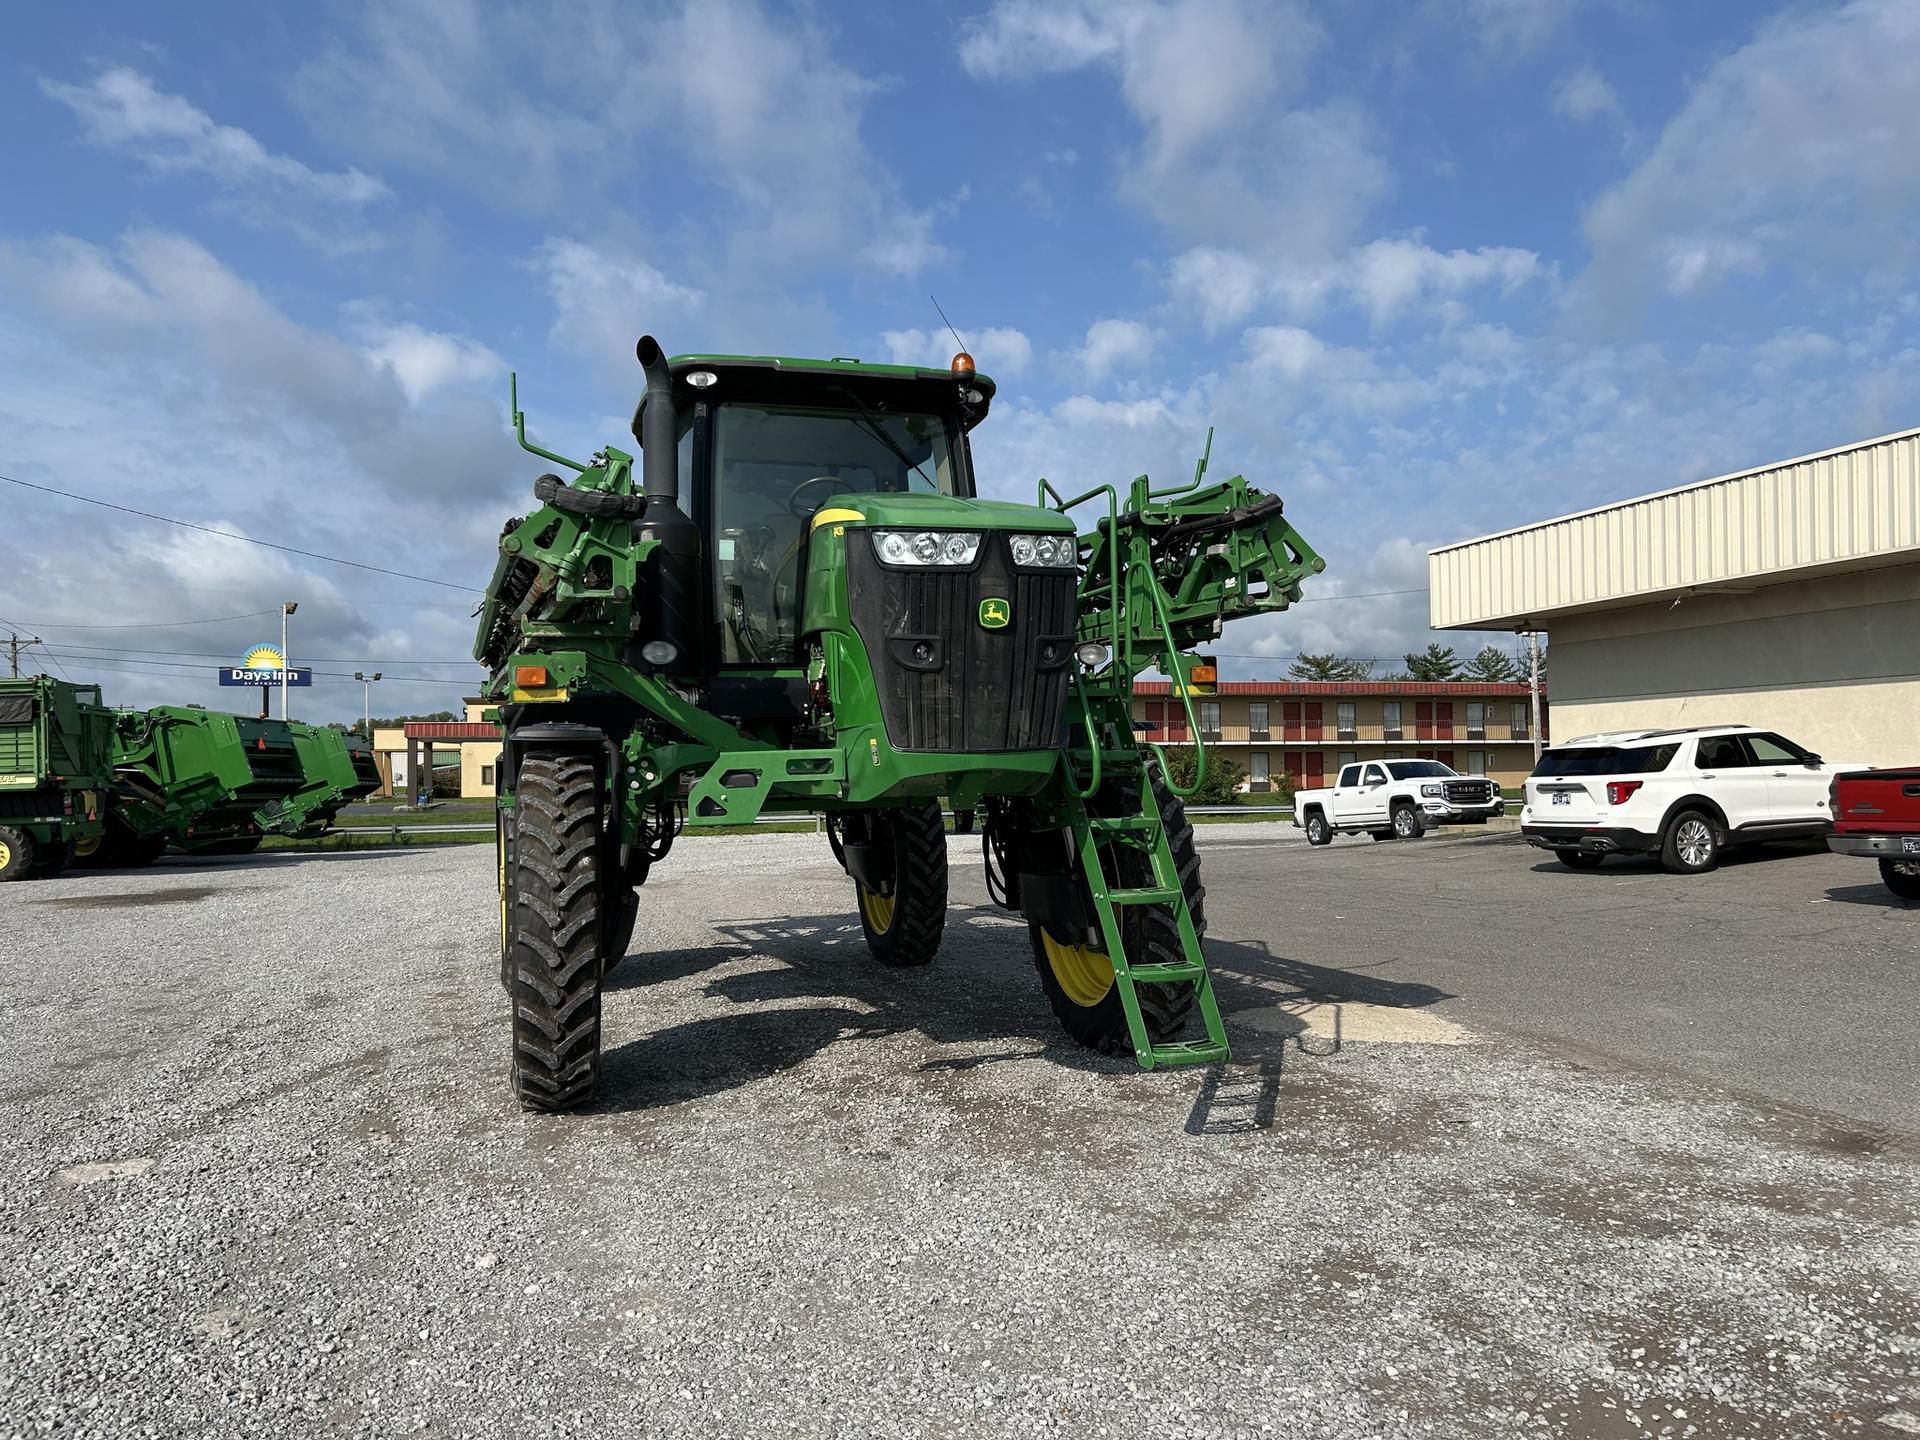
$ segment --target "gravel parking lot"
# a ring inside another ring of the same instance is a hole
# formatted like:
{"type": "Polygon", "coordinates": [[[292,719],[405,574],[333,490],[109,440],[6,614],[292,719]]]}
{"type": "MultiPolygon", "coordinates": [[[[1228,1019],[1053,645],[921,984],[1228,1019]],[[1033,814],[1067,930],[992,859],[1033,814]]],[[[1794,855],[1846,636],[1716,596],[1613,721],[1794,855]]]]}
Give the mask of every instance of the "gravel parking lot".
{"type": "Polygon", "coordinates": [[[588,1116],[526,1117],[506,1092],[506,1009],[493,973],[492,853],[484,848],[273,856],[7,886],[0,894],[0,1097],[0,1434],[1108,1436],[1898,1436],[1920,1434],[1920,1180],[1912,1124],[1915,911],[1868,901],[1869,872],[1826,855],[1785,856],[1685,882],[1640,869],[1570,875],[1505,838],[1306,848],[1276,826],[1203,831],[1214,958],[1238,1061],[1222,1071],[1146,1074],[1062,1044],[1033,977],[1023,928],[986,906],[972,840],[954,841],[955,903],[941,960],[924,972],[886,973],[866,959],[848,885],[814,835],[686,840],[646,891],[633,956],[609,982],[607,1093],[588,1116]]]}

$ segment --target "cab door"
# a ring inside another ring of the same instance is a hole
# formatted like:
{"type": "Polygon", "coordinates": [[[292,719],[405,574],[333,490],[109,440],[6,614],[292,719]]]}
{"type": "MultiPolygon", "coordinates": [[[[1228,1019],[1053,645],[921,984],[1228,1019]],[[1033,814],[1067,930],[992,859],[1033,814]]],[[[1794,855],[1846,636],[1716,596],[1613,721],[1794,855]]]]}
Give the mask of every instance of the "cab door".
{"type": "Polygon", "coordinates": [[[1361,765],[1350,764],[1341,768],[1328,798],[1327,805],[1331,818],[1336,825],[1347,823],[1348,813],[1356,803],[1356,797],[1359,793],[1361,765]]]}
{"type": "Polygon", "coordinates": [[[1355,794],[1351,812],[1345,819],[1346,823],[1364,826],[1384,826],[1388,821],[1389,778],[1383,765],[1377,762],[1368,762],[1363,768],[1359,786],[1355,794]]]}

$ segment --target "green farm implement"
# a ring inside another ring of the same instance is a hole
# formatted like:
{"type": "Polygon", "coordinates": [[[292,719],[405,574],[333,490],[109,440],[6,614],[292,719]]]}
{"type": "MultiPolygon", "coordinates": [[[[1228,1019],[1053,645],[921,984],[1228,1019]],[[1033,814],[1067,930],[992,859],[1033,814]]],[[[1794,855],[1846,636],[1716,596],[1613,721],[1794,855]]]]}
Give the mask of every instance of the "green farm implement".
{"type": "Polygon", "coordinates": [[[44,676],[0,680],[0,881],[56,875],[77,857],[96,850],[103,836],[111,769],[112,712],[104,706],[98,687],[72,684],[44,676]]]}
{"type": "Polygon", "coordinates": [[[764,357],[666,356],[650,336],[637,346],[647,385],[632,424],[641,459],[612,445],[582,463],[529,444],[516,407],[522,445],[565,470],[536,480],[537,510],[506,525],[475,641],[504,730],[498,821],[502,979],[511,996],[513,1085],[529,1108],[572,1109],[593,1098],[601,1067],[601,980],[628,949],[643,883],[684,829],[744,825],[766,814],[821,814],[872,957],[886,966],[920,966],[935,958],[947,913],[948,852],[938,797],[981,817],[989,892],[1027,920],[1039,982],[1057,1018],[1077,1041],[1155,1067],[1224,1061],[1229,1049],[1204,959],[1201,871],[1181,799],[1199,782],[1179,787],[1131,714],[1135,677],[1166,673],[1197,737],[1193,700],[1216,680],[1204,647],[1230,619],[1286,609],[1323,563],[1285,519],[1281,501],[1236,478],[1209,483],[1204,456],[1190,481],[1156,491],[1145,478],[1065,497],[1041,481],[1033,505],[977,498],[969,434],[987,415],[996,387],[962,354],[948,370],[764,357]]]}
{"type": "Polygon", "coordinates": [[[97,863],[127,866],[150,864],[170,846],[195,854],[238,854],[257,849],[263,836],[262,808],[283,805],[302,791],[305,781],[292,729],[286,722],[256,719],[190,707],[160,706],[147,711],[120,711],[113,733],[114,788],[107,832],[97,863]]]}
{"type": "Polygon", "coordinates": [[[255,813],[254,820],[264,831],[292,836],[315,836],[323,833],[343,806],[379,788],[380,776],[367,744],[336,728],[285,721],[301,774],[300,788],[284,798],[270,800],[255,813]]]}

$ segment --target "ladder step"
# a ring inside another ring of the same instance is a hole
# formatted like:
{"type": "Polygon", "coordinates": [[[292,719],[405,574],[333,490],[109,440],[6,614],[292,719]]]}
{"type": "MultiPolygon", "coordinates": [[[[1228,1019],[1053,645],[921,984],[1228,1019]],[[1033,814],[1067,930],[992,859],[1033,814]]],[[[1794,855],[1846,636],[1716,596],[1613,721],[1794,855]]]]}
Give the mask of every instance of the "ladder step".
{"type": "Polygon", "coordinates": [[[1185,961],[1165,964],[1143,964],[1128,967],[1129,978],[1138,983],[1167,983],[1196,980],[1206,973],[1203,965],[1185,961]]]}
{"type": "Polygon", "coordinates": [[[1108,902],[1117,905],[1138,905],[1167,904],[1182,899],[1183,891],[1176,887],[1128,887],[1110,889],[1107,893],[1108,902]]]}
{"type": "Polygon", "coordinates": [[[1171,1066],[1215,1063],[1229,1058],[1229,1045],[1208,1040],[1200,1040],[1151,1046],[1149,1053],[1153,1066],[1171,1066]]]}
{"type": "Polygon", "coordinates": [[[1097,832],[1153,832],[1159,829],[1160,822],[1156,816],[1139,815],[1127,817],[1088,817],[1089,828],[1097,832]]]}

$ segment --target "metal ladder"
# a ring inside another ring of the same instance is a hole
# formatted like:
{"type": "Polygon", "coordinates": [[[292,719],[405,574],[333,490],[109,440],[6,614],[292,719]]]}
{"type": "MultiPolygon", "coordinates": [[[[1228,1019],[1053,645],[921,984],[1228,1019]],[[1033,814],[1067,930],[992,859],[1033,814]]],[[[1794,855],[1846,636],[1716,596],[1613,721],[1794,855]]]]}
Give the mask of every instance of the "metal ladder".
{"type": "Polygon", "coordinates": [[[1087,882],[1138,1064],[1144,1069],[1223,1062],[1231,1055],[1202,949],[1150,783],[1144,771],[1140,776],[1141,808],[1134,816],[1106,817],[1089,813],[1083,800],[1073,796],[1068,809],[1080,862],[1087,882]],[[1138,984],[1190,982],[1207,1037],[1201,1040],[1154,1043],[1149,1036],[1136,992],[1138,984]],[[1126,951],[1118,908],[1130,905],[1165,905],[1171,909],[1180,937],[1183,959],[1170,963],[1133,963],[1126,951]],[[1112,886],[1107,879],[1100,848],[1103,843],[1147,854],[1154,883],[1143,886],[1112,886]]]}

